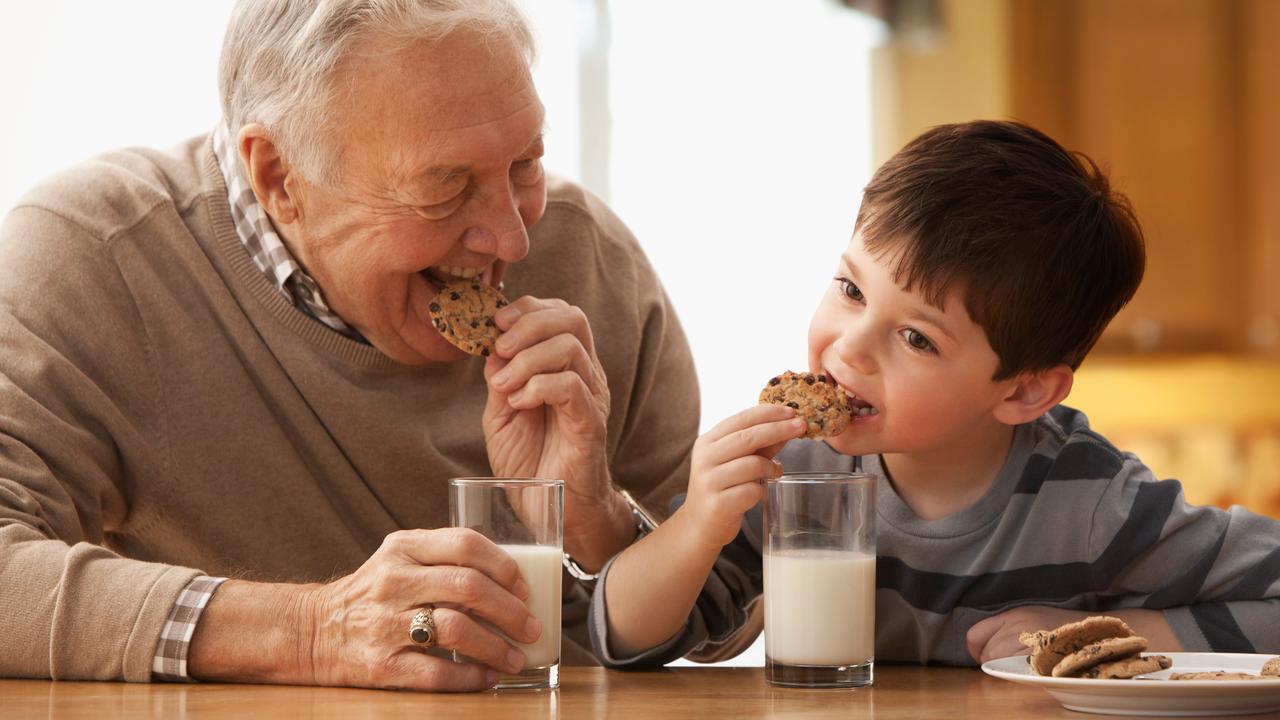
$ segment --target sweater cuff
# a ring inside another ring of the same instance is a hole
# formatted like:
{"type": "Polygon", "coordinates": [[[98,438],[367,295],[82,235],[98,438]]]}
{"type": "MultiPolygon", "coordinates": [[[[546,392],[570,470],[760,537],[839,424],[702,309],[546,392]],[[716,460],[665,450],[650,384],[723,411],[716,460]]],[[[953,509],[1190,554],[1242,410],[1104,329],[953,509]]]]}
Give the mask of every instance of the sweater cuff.
{"type": "Polygon", "coordinates": [[[1161,611],[1185,651],[1192,652],[1212,652],[1212,647],[1193,615],[1189,606],[1180,606],[1161,611]]]}

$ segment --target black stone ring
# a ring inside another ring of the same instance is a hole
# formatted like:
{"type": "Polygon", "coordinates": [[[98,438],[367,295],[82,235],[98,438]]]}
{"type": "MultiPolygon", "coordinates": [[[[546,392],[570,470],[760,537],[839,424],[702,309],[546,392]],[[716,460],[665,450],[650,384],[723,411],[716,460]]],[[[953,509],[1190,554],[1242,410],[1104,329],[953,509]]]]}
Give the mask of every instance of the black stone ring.
{"type": "Polygon", "coordinates": [[[409,633],[410,639],[416,644],[425,648],[434,647],[437,643],[437,632],[433,616],[434,606],[428,603],[415,614],[411,622],[409,633]]]}

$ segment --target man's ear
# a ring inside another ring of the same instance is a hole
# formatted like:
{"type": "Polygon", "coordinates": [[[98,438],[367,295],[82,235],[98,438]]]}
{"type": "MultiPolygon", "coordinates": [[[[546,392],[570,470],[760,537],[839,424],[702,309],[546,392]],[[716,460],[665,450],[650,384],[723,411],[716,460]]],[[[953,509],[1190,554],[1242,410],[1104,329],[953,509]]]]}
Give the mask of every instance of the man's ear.
{"type": "Polygon", "coordinates": [[[993,410],[997,420],[1008,425],[1015,425],[1030,422],[1061,402],[1069,393],[1072,387],[1074,374],[1071,368],[1066,365],[1059,365],[1046,369],[1025,373],[1017,377],[1009,392],[993,410]]]}
{"type": "Polygon", "coordinates": [[[285,161],[276,142],[261,124],[251,123],[242,128],[237,139],[237,147],[251,187],[259,203],[275,223],[288,225],[302,218],[299,190],[300,175],[285,161]]]}

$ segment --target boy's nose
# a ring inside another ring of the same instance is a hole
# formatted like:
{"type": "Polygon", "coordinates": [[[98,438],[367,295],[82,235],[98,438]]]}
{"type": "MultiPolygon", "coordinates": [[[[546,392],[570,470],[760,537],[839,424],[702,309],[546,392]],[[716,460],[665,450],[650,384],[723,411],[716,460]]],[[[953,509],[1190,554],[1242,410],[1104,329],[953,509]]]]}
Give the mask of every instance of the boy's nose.
{"type": "Polygon", "coordinates": [[[858,373],[864,375],[870,375],[876,372],[877,365],[873,354],[870,349],[870,344],[865,336],[856,330],[843,333],[835,342],[835,348],[841,360],[858,373]]]}

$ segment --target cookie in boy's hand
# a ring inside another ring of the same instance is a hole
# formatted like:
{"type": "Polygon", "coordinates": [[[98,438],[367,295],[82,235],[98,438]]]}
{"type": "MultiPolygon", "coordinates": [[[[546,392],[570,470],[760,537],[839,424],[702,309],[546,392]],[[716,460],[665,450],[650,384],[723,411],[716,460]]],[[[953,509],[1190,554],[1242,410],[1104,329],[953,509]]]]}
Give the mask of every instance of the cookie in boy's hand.
{"type": "Polygon", "coordinates": [[[443,286],[428,307],[434,326],[445,339],[468,354],[486,357],[491,354],[495,343],[500,333],[493,318],[497,310],[509,303],[497,289],[486,283],[473,280],[451,282],[443,286]]]}
{"type": "Polygon", "coordinates": [[[760,393],[758,401],[762,404],[776,404],[790,406],[807,422],[806,438],[829,437],[839,435],[848,427],[853,415],[853,406],[847,395],[832,381],[822,374],[787,372],[770,379],[760,393]]]}

